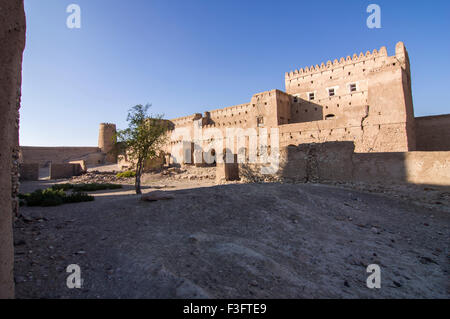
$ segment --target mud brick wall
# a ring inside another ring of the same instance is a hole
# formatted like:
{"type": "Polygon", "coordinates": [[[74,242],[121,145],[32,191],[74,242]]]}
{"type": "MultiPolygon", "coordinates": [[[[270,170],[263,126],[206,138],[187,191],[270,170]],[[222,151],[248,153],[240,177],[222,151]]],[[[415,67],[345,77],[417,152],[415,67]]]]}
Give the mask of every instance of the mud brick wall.
{"type": "Polygon", "coordinates": [[[318,144],[302,144],[298,146],[283,147],[280,152],[280,164],[278,172],[271,176],[263,176],[260,170],[262,165],[240,165],[240,176],[253,181],[264,180],[278,180],[296,182],[324,182],[328,181],[345,182],[358,182],[371,183],[416,184],[446,186],[450,185],[450,152],[409,152],[359,153],[354,153],[354,144],[350,142],[330,142],[318,144]]]}
{"type": "Polygon", "coordinates": [[[23,0],[0,0],[0,128],[0,298],[14,298],[13,266],[14,260],[12,229],[13,214],[17,212],[16,194],[18,190],[18,164],[17,159],[18,137],[18,122],[21,91],[21,69],[23,52],[25,45],[25,32],[26,27],[23,0]]]}
{"type": "Polygon", "coordinates": [[[77,176],[81,174],[83,170],[80,164],[52,164],[50,168],[50,179],[54,180],[57,179],[65,178],[69,178],[73,176],[77,176]]]}
{"type": "Polygon", "coordinates": [[[445,115],[420,117],[415,118],[416,130],[417,151],[450,151],[450,114],[445,115]]]}
{"type": "Polygon", "coordinates": [[[20,181],[35,181],[39,180],[39,166],[38,162],[33,164],[20,164],[19,168],[20,176],[20,181]]]}

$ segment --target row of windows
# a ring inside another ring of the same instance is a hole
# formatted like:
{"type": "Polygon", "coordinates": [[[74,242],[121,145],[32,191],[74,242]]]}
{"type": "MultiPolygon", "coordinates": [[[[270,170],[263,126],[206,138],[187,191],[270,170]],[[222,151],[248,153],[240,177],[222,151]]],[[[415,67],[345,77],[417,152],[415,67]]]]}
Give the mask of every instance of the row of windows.
{"type": "MultiPolygon", "coordinates": [[[[358,91],[357,90],[357,84],[355,83],[351,83],[348,85],[349,91],[350,93],[358,91]]],[[[337,88],[328,88],[328,95],[329,97],[333,97],[337,94],[336,93],[337,88]]],[[[315,92],[310,92],[308,93],[307,94],[308,100],[311,101],[315,100],[316,96],[315,92]]],[[[297,98],[294,98],[294,102],[297,102],[297,98]]]]}

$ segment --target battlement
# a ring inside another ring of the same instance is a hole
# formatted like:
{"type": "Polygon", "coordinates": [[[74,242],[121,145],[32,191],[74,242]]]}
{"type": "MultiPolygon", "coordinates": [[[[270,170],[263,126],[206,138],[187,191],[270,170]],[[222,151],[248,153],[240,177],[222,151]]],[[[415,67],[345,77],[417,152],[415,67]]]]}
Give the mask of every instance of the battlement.
{"type": "Polygon", "coordinates": [[[115,128],[116,126],[116,124],[112,123],[100,123],[100,126],[107,127],[115,128]]]}
{"type": "MultiPolygon", "coordinates": [[[[372,52],[368,51],[366,53],[360,52],[359,55],[355,53],[352,57],[348,55],[346,58],[342,57],[339,60],[334,58],[333,62],[330,60],[325,63],[322,62],[320,65],[316,64],[316,66],[312,65],[309,67],[302,68],[292,71],[285,73],[285,79],[288,80],[296,79],[296,78],[323,72],[325,71],[332,70],[354,64],[378,58],[389,58],[387,51],[387,48],[384,46],[379,49],[381,50],[374,49],[372,52]]],[[[395,56],[400,62],[405,63],[408,59],[408,55],[404,46],[403,42],[398,42],[395,49],[395,56]]]]}

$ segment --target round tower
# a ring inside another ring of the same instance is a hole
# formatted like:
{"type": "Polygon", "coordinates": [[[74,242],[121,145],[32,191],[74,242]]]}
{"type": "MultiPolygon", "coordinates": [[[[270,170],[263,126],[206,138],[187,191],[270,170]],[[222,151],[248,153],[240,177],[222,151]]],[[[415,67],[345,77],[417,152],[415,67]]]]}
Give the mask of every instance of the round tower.
{"type": "Polygon", "coordinates": [[[105,161],[108,163],[117,163],[117,154],[113,153],[114,145],[116,141],[116,125],[109,123],[100,123],[99,134],[98,146],[106,155],[105,161]]]}

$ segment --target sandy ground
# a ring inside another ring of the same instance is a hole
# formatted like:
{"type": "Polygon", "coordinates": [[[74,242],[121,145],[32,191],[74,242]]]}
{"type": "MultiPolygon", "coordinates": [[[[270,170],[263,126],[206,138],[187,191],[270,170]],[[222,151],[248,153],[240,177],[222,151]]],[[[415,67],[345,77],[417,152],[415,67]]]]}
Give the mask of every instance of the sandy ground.
{"type": "MultiPolygon", "coordinates": [[[[215,185],[212,178],[201,179],[146,176],[145,194],[158,189],[174,195],[173,200],[144,202],[134,195],[132,185],[127,185],[121,190],[95,192],[96,201],[49,208],[22,207],[24,217],[15,222],[15,264],[16,294],[18,298],[449,298],[449,251],[450,217],[442,203],[431,207],[421,206],[404,199],[328,185],[302,184],[243,184],[215,185]],[[84,282],[82,289],[68,289],[66,285],[66,267],[71,264],[79,264],[84,282]],[[381,289],[370,290],[366,286],[366,266],[377,263],[381,268],[381,289]]],[[[50,181],[23,183],[21,190],[25,192],[50,185],[50,181]]]]}

